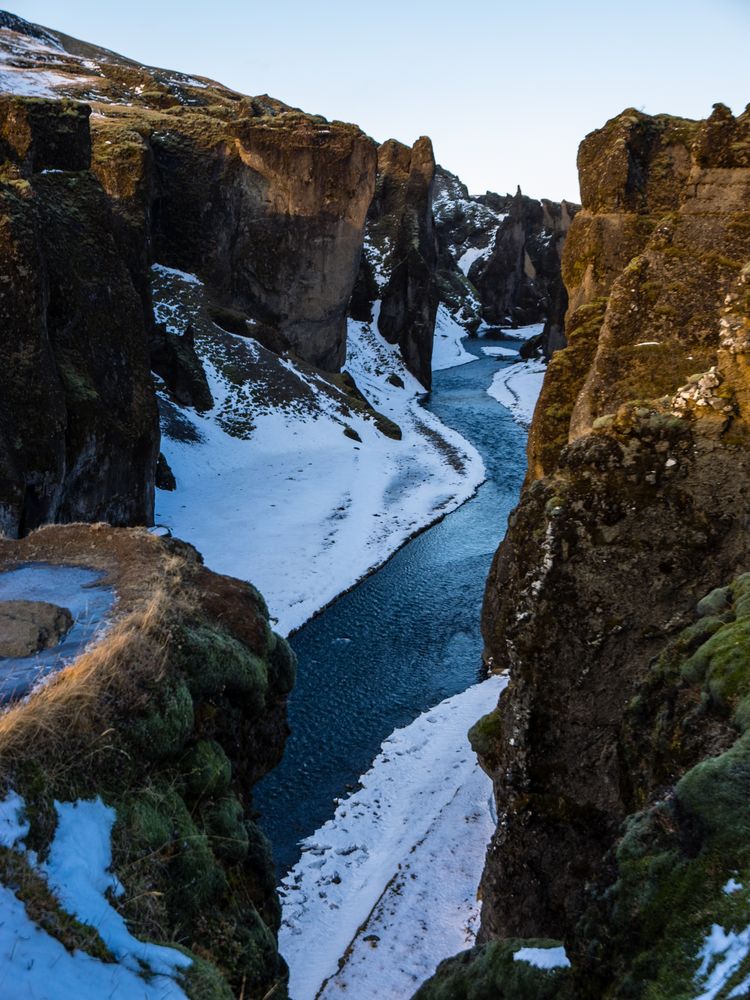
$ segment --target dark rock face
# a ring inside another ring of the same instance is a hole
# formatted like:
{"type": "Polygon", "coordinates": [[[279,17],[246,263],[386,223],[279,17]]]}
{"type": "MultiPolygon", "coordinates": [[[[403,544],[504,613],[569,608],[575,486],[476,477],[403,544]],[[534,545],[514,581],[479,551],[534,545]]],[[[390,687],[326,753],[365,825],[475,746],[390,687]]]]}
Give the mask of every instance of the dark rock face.
{"type": "Polygon", "coordinates": [[[746,570],[750,525],[745,514],[750,477],[748,354],[750,350],[750,119],[719,106],[705,123],[626,112],[583,141],[579,155],[584,205],[569,233],[563,270],[570,298],[567,347],[553,356],[530,437],[528,482],[488,578],[483,617],[487,655],[497,667],[511,669],[511,682],[497,709],[473,729],[473,742],[494,782],[500,822],[488,854],[482,889],[482,938],[549,936],[564,939],[574,963],[569,985],[559,995],[591,998],[643,996],[649,983],[663,997],[683,996],[699,972],[699,951],[713,921],[732,925],[721,886],[734,868],[745,827],[725,818],[719,803],[734,800],[737,777],[746,768],[743,712],[730,714],[746,694],[745,577],[701,604],[701,622],[693,622],[697,601],[746,570]],[[733,695],[722,687],[729,658],[735,666],[733,695]]]}
{"type": "Polygon", "coordinates": [[[345,358],[347,309],[357,271],[366,213],[375,187],[376,146],[354,126],[323,122],[294,111],[275,116],[245,117],[228,123],[197,115],[153,129],[150,137],[159,195],[154,207],[153,235],[156,259],[201,275],[220,304],[240,310],[277,331],[302,359],[331,372],[339,370],[345,358]]]}
{"type": "Polygon", "coordinates": [[[387,341],[398,345],[408,368],[428,390],[431,385],[431,360],[438,291],[435,278],[437,252],[432,213],[432,193],[435,165],[431,142],[427,137],[420,137],[411,149],[395,140],[388,140],[379,147],[377,182],[374,197],[368,211],[365,249],[350,311],[355,318],[367,320],[372,316],[371,303],[377,298],[382,299],[377,327],[387,341]]]}
{"type": "Polygon", "coordinates": [[[181,335],[171,334],[162,324],[156,324],[151,338],[150,351],[151,369],[162,378],[175,401],[181,406],[191,406],[200,411],[210,410],[213,405],[213,400],[204,369],[195,349],[193,327],[189,324],[181,335]]]}
{"type": "Polygon", "coordinates": [[[0,103],[7,155],[1,190],[4,239],[0,245],[3,279],[0,307],[4,329],[0,405],[0,445],[2,476],[0,490],[0,528],[13,537],[47,521],[108,520],[116,524],[150,523],[153,510],[153,471],[158,450],[158,424],[149,368],[147,338],[141,302],[131,280],[123,248],[118,244],[108,199],[86,166],[89,158],[88,110],[57,102],[4,98],[0,103]]]}
{"type": "Polygon", "coordinates": [[[472,333],[482,320],[490,326],[519,326],[543,322],[545,327],[541,335],[526,348],[526,352],[542,353],[547,357],[564,345],[563,321],[567,304],[567,296],[560,272],[562,248],[571,222],[579,206],[566,202],[537,201],[522,194],[500,196],[489,191],[483,196],[471,196],[457,177],[438,166],[435,201],[435,215],[439,249],[439,280],[443,299],[472,333]]]}

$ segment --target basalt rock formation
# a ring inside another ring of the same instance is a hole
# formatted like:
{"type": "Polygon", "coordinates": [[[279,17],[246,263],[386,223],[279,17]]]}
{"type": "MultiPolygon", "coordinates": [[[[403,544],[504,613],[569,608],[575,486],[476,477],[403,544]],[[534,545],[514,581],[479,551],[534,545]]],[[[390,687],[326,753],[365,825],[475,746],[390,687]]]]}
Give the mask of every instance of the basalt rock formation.
{"type": "Polygon", "coordinates": [[[116,524],[149,523],[153,515],[154,467],[158,451],[158,422],[150,372],[145,321],[140,297],[129,270],[127,248],[120,243],[109,200],[90,168],[89,108],[74,102],[0,97],[0,192],[2,221],[0,310],[4,331],[0,354],[0,531],[15,537],[45,522],[107,519],[116,524]]]}
{"type": "Polygon", "coordinates": [[[526,348],[526,352],[541,351],[547,357],[564,345],[563,322],[568,299],[560,274],[562,250],[568,230],[579,206],[565,201],[558,203],[543,199],[539,201],[517,192],[503,196],[490,192],[480,196],[470,196],[466,187],[457,177],[438,166],[435,199],[435,213],[439,250],[439,279],[442,296],[459,320],[473,333],[481,321],[490,326],[520,326],[538,323],[545,323],[544,331],[526,348]]]}
{"type": "MultiPolygon", "coordinates": [[[[23,796],[29,828],[25,843],[43,858],[57,827],[55,802],[100,799],[117,813],[112,835],[113,870],[125,889],[116,904],[136,938],[182,947],[193,961],[179,983],[189,997],[214,1000],[244,997],[286,996],[286,968],[275,947],[280,915],[270,846],[253,820],[251,787],[280,760],[287,734],[286,699],[295,679],[295,657],[287,643],[271,631],[264,600],[250,584],[209,572],[192,546],[169,539],[162,540],[141,529],[116,529],[101,525],[47,526],[18,541],[0,540],[0,569],[43,563],[103,570],[118,599],[108,631],[42,688],[4,712],[0,720],[0,768],[3,786],[23,796]]],[[[31,871],[32,860],[4,849],[0,858],[0,884],[13,887],[43,931],[95,960],[113,961],[94,927],[74,919],[31,871]]]]}
{"type": "Polygon", "coordinates": [[[398,345],[408,368],[426,388],[430,389],[432,349],[438,294],[436,279],[437,248],[433,223],[432,198],[435,163],[431,141],[426,137],[422,137],[410,148],[395,140],[388,140],[378,148],[376,190],[368,212],[365,245],[351,307],[353,319],[371,321],[373,301],[379,300],[378,329],[388,342],[398,345]]]}
{"type": "MultiPolygon", "coordinates": [[[[550,975],[560,998],[691,997],[713,982],[713,996],[746,995],[750,960],[740,940],[748,921],[748,749],[745,712],[750,654],[747,624],[750,456],[750,110],[736,118],[719,104],[707,121],[697,122],[627,111],[584,139],[578,156],[584,209],[574,219],[564,250],[563,272],[570,300],[566,323],[568,346],[552,357],[530,435],[528,480],[488,579],[483,616],[487,658],[512,679],[497,709],[472,729],[472,741],[494,784],[499,818],[482,881],[482,944],[463,966],[483,970],[480,987],[461,996],[503,995],[510,967],[490,960],[488,949],[503,939],[552,938],[564,940],[572,966],[545,973],[522,995],[541,996],[550,975]]],[[[457,975],[456,964],[444,968],[423,995],[436,997],[443,978],[457,975]]]]}

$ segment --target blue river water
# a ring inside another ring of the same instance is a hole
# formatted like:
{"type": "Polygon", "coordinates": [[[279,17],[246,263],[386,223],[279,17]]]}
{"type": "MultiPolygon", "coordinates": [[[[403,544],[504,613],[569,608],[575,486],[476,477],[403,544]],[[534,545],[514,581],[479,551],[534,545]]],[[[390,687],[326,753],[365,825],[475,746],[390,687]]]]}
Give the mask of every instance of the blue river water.
{"type": "Polygon", "coordinates": [[[509,363],[482,355],[482,345],[518,346],[517,342],[480,340],[463,342],[480,360],[433,374],[433,390],[424,405],[475,445],[485,462],[487,479],[471,500],[402,547],[386,564],[300,629],[290,640],[299,660],[297,684],[289,702],[290,735],[282,764],[254,788],[254,802],[263,828],[271,840],[280,874],[286,873],[299,857],[298,841],[315,832],[334,812],[334,799],[348,792],[370,765],[385,737],[445,698],[461,692],[482,676],[480,614],[484,585],[492,557],[506,529],[508,515],[517,501],[525,469],[526,432],[486,391],[498,366],[509,363]]]}

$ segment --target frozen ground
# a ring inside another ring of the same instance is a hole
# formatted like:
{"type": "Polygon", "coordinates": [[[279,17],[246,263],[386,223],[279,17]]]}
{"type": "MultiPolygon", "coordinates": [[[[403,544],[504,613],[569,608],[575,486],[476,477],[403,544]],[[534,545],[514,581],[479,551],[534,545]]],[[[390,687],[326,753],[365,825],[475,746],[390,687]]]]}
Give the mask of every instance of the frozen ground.
{"type": "Polygon", "coordinates": [[[373,324],[350,323],[346,369],[374,408],[401,428],[401,441],[385,436],[368,413],[356,407],[340,388],[307,366],[272,354],[251,338],[226,333],[206,318],[202,302],[202,286],[195,277],[156,266],[154,273],[157,316],[178,333],[193,321],[197,349],[202,358],[216,404],[203,416],[189,408],[176,409],[165,400],[162,447],[177,480],[176,492],[157,492],[156,521],[197,546],[212,569],[252,581],[264,594],[279,631],[288,633],[382,562],[410,536],[467,499],[484,479],[484,466],[476,449],[419,405],[423,389],[404,366],[397,349],[386,343],[373,324]]]}
{"type": "Polygon", "coordinates": [[[530,425],[546,371],[546,366],[542,361],[532,360],[504,367],[495,374],[487,392],[502,405],[508,408],[515,420],[524,426],[530,425]]]}
{"type": "Polygon", "coordinates": [[[121,915],[110,905],[105,893],[122,894],[122,887],[109,870],[111,863],[110,835],[116,814],[99,800],[55,804],[59,820],[47,861],[41,866],[32,850],[27,852],[23,841],[30,827],[23,817],[24,801],[12,790],[0,804],[0,846],[24,856],[31,869],[44,878],[64,911],[86,925],[94,927],[116,961],[107,963],[81,950],[69,952],[59,940],[30,920],[24,905],[11,888],[0,884],[0,997],[16,1000],[160,1000],[188,1000],[178,981],[180,972],[193,962],[177,950],[139,941],[130,934],[121,915]]]}
{"type": "Polygon", "coordinates": [[[495,706],[507,680],[492,677],[428,711],[405,728],[395,731],[384,743],[370,770],[360,780],[362,787],[338,803],[334,817],[304,843],[302,858],[285,880],[282,888],[283,916],[279,946],[291,969],[290,994],[297,1000],[351,996],[352,1000],[393,1000],[410,996],[442,959],[472,945],[478,924],[479,908],[476,893],[488,841],[494,829],[490,780],[479,768],[466,734],[472,723],[495,706]]]}
{"type": "Polygon", "coordinates": [[[115,596],[112,589],[98,585],[103,575],[99,572],[79,567],[51,565],[41,563],[28,565],[0,573],[0,601],[21,600],[48,602],[68,609],[73,616],[74,625],[56,646],[22,658],[0,658],[0,703],[25,694],[37,683],[78,656],[86,646],[100,636],[106,628],[106,616],[113,606],[115,596]]]}

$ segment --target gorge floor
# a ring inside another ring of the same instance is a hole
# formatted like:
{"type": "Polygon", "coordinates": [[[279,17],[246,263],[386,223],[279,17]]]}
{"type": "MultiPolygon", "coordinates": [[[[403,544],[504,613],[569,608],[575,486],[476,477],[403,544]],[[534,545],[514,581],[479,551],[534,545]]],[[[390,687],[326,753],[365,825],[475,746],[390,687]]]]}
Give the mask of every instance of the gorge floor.
{"type": "MultiPolygon", "coordinates": [[[[484,340],[463,342],[478,360],[436,373],[427,408],[478,448],[486,467],[486,479],[472,499],[408,543],[385,564],[298,631],[292,640],[300,662],[297,687],[290,702],[291,735],[282,764],[255,789],[255,802],[274,848],[281,873],[289,871],[300,856],[299,841],[310,836],[313,852],[330,844],[344,859],[348,856],[340,828],[319,830],[333,812],[333,802],[357,785],[388,736],[407,742],[413,737],[406,760],[412,761],[424,741],[416,717],[448,698],[446,712],[461,715],[461,700],[482,676],[479,616],[484,582],[492,555],[518,497],[524,470],[525,429],[486,391],[498,371],[518,369],[504,357],[486,355],[483,346],[517,346],[516,342],[484,340]],[[408,731],[392,732],[415,721],[408,731]]],[[[326,858],[306,852],[292,879],[308,868],[285,904],[286,927],[301,920],[300,901],[307,894],[313,909],[303,904],[304,920],[318,925],[317,906],[330,912],[328,897],[334,889],[339,950],[330,939],[328,954],[317,963],[317,986],[336,970],[337,961],[389,881],[388,867],[375,865],[366,877],[356,864],[357,887],[336,882],[339,871],[322,872],[326,858]],[[328,876],[328,891],[312,883],[328,876]],[[359,901],[351,910],[353,893],[359,901]]],[[[368,777],[370,787],[381,788],[390,800],[381,811],[399,823],[400,808],[393,808],[393,799],[407,800],[425,791],[424,776],[399,767],[396,789],[377,767],[368,777]]],[[[371,856],[383,851],[389,820],[369,826],[373,812],[361,810],[366,823],[349,834],[371,856]]],[[[465,729],[497,699],[497,689],[474,688],[457,745],[450,752],[465,751],[465,729]]],[[[464,766],[467,777],[477,770],[473,755],[465,753],[460,762],[444,753],[431,772],[443,778],[440,767],[464,766]]],[[[292,967],[292,995],[298,1000],[316,995],[315,983],[296,979],[294,955],[286,955],[292,967]]],[[[442,955],[434,948],[425,960],[431,965],[470,942],[452,940],[442,955]]],[[[414,972],[403,968],[404,996],[419,983],[409,981],[414,972]]],[[[474,886],[481,870],[484,841],[475,862],[474,886]]],[[[488,816],[489,781],[479,794],[488,816]]],[[[358,996],[366,989],[361,966],[357,972],[358,996]]],[[[306,950],[304,934],[288,946],[306,950]]],[[[426,833],[421,822],[413,837],[415,843],[426,833]]],[[[436,820],[447,803],[437,804],[432,820],[436,820]]],[[[415,845],[401,843],[402,859],[415,845]]],[[[417,962],[421,977],[432,971],[417,962]]]]}

